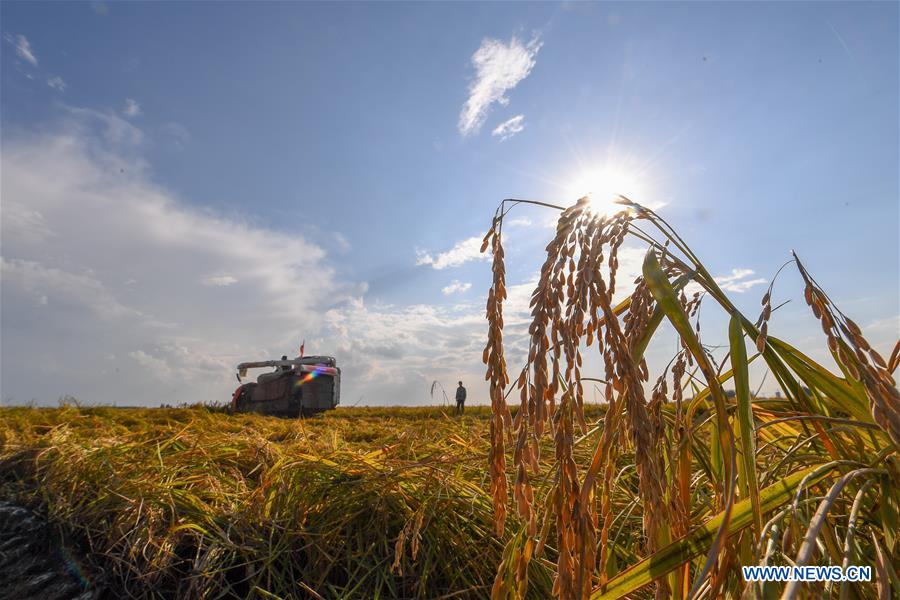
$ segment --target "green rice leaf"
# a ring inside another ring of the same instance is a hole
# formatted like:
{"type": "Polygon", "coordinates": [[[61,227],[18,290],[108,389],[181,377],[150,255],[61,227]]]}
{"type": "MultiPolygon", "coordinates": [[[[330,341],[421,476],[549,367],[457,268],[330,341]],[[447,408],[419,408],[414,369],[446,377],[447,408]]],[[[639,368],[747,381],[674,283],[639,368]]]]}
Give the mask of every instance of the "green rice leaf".
{"type": "MultiPolygon", "coordinates": [[[[591,600],[612,600],[624,597],[663,576],[685,563],[707,553],[722,522],[725,513],[719,513],[690,534],[657,551],[609,581],[605,589],[595,591],[591,596],[591,600]]],[[[761,513],[768,513],[792,500],[804,478],[814,473],[819,466],[814,466],[795,473],[761,491],[759,499],[761,513]]],[[[752,503],[748,499],[734,504],[729,530],[732,535],[753,524],[754,517],[752,503]]],[[[808,487],[814,485],[826,477],[830,471],[826,470],[813,476],[806,483],[808,487]]]]}

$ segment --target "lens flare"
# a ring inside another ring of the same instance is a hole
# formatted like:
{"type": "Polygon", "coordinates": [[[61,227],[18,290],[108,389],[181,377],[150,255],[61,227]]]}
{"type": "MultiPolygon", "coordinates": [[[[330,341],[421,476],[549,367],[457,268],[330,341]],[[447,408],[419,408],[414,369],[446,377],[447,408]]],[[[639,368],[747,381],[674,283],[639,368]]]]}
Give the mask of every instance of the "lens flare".
{"type": "Polygon", "coordinates": [[[314,370],[309,372],[303,377],[295,382],[295,386],[299,387],[308,382],[316,378],[324,372],[324,366],[316,366],[314,370]]]}
{"type": "Polygon", "coordinates": [[[59,552],[61,556],[64,568],[79,581],[83,590],[90,590],[95,587],[78,560],[64,547],[60,547],[59,552]]]}

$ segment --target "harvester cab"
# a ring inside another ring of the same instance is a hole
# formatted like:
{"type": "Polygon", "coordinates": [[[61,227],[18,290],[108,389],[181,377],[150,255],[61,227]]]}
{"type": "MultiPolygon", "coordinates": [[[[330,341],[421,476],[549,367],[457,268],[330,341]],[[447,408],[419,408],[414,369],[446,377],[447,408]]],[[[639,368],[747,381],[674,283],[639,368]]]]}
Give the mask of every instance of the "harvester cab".
{"type": "Polygon", "coordinates": [[[340,402],[340,371],[333,356],[309,356],[288,359],[241,363],[237,367],[237,378],[242,384],[235,390],[231,405],[234,413],[253,412],[267,415],[296,418],[308,416],[335,408],[340,402]],[[249,369],[272,367],[274,371],[261,374],[253,381],[243,383],[249,369]]]}

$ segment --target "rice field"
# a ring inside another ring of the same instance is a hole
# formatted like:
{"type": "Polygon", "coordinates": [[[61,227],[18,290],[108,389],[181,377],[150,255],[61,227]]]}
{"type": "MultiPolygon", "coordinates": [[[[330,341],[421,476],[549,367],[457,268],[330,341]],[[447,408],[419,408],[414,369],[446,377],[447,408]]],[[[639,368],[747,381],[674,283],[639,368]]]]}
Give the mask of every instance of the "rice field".
{"type": "Polygon", "coordinates": [[[505,262],[502,241],[503,218],[519,201],[502,202],[482,245],[493,254],[484,355],[492,405],[455,418],[450,408],[340,409],[309,420],[282,420],[197,407],[185,409],[11,408],[0,410],[0,496],[39,510],[71,545],[79,573],[120,598],[548,598],[604,600],[615,598],[790,598],[888,599],[900,594],[900,458],[900,396],[893,375],[900,363],[900,343],[886,359],[870,345],[855,322],[841,311],[796,256],[791,262],[803,277],[805,298],[835,364],[826,368],[769,329],[775,280],[762,297],[758,315],[742,315],[678,234],[657,214],[622,197],[623,210],[613,216],[594,213],[585,198],[561,212],[533,297],[528,362],[507,366],[504,350],[505,262]],[[742,579],[740,566],[869,566],[871,581],[749,583],[742,579]],[[614,302],[619,248],[627,238],[646,244],[643,272],[624,301],[614,302]],[[729,316],[727,354],[715,357],[701,341],[700,304],[729,316]],[[650,373],[643,355],[666,320],[680,337],[679,349],[661,373],[650,373]],[[758,398],[750,391],[749,364],[763,362],[780,390],[780,398],[758,398]],[[600,353],[603,373],[581,373],[586,352],[600,353]],[[603,404],[590,404],[583,393],[586,381],[603,385],[603,404]]]}
{"type": "MultiPolygon", "coordinates": [[[[182,409],[65,408],[54,409],[10,408],[0,410],[4,426],[0,431],[0,495],[41,510],[72,544],[84,576],[115,591],[114,597],[399,598],[482,597],[488,596],[509,535],[495,538],[486,462],[490,413],[484,408],[469,408],[463,418],[452,417],[452,408],[339,409],[308,420],[286,420],[256,415],[231,415],[201,407],[182,409]]],[[[552,562],[537,561],[528,597],[546,597],[552,586],[552,562]]]]}

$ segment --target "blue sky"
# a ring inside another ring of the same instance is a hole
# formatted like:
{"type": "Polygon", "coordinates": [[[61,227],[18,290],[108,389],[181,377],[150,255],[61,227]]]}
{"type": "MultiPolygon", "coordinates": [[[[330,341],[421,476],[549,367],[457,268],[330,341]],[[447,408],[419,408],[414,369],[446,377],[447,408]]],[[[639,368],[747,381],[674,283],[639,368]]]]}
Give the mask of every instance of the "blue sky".
{"type": "MultiPolygon", "coordinates": [[[[345,367],[344,404],[426,403],[431,381],[467,381],[474,401],[486,399],[480,362],[489,267],[472,249],[502,197],[526,197],[568,204],[597,184],[595,173],[613,174],[636,200],[656,206],[731,289],[738,305],[753,315],[772,275],[795,249],[844,310],[864,326],[878,348],[888,353],[900,333],[898,3],[838,3],[370,3],[7,3],[0,5],[3,38],[0,62],[2,257],[2,399],[47,402],[69,393],[89,402],[152,403],[223,399],[234,388],[233,365],[242,360],[290,354],[305,337],[308,351],[335,354],[345,367]]],[[[549,234],[547,211],[520,210],[508,231],[509,277],[522,313],[549,234]]],[[[822,341],[801,300],[776,313],[771,330],[819,357],[822,341]]],[[[801,299],[800,279],[788,271],[776,283],[775,300],[801,299]]],[[[724,340],[721,314],[703,315],[706,344],[724,340]]],[[[664,365],[672,349],[663,339],[650,358],[664,365]]],[[[625,266],[640,264],[636,246],[625,266]]]]}

